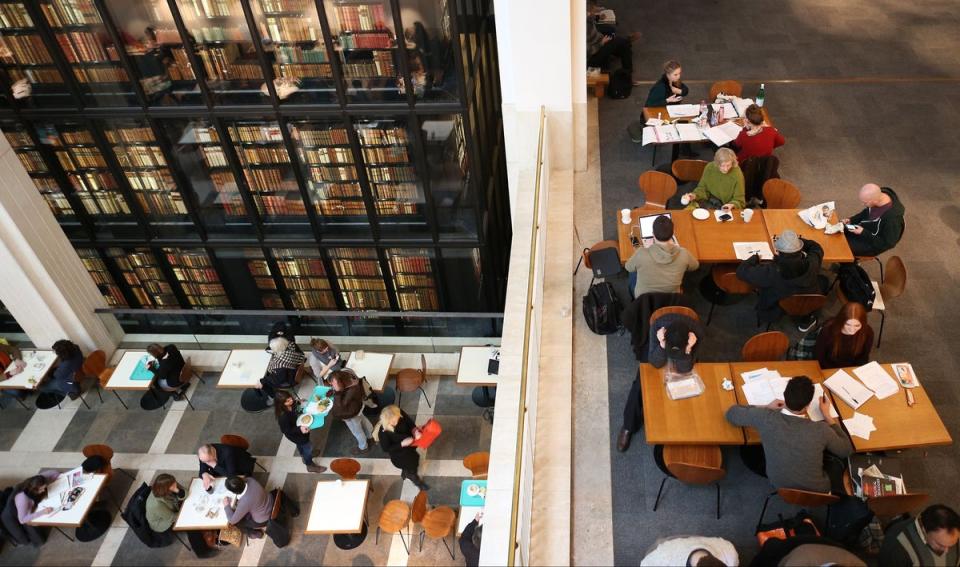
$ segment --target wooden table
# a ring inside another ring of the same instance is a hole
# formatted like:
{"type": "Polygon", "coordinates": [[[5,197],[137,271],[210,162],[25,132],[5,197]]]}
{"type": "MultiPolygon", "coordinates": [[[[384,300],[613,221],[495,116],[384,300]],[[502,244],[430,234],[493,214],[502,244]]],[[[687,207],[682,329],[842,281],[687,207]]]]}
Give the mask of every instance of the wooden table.
{"type": "MultiPolygon", "coordinates": [[[[643,117],[645,122],[651,118],[658,118],[658,116],[662,119],[674,122],[689,122],[699,117],[699,113],[694,115],[674,118],[671,118],[666,106],[661,106],[657,107],[643,107],[643,117]]],[[[765,106],[760,108],[764,120],[772,127],[773,123],[768,113],[767,107],[765,106]]],[[[724,122],[741,118],[741,117],[730,118],[726,117],[724,122]]],[[[685,102],[685,104],[694,104],[689,102],[685,102]]],[[[710,140],[703,140],[704,143],[710,140]]]]}
{"type": "Polygon", "coordinates": [[[69,539],[74,540],[60,529],[63,528],[78,528],[85,522],[88,514],[96,502],[98,497],[106,482],[106,475],[100,474],[84,475],[79,467],[64,473],[49,485],[47,497],[37,505],[37,509],[48,507],[55,508],[57,512],[35,518],[28,523],[34,526],[54,527],[69,539]],[[71,490],[69,477],[78,471],[83,476],[79,486],[83,487],[84,491],[69,510],[61,510],[61,495],[71,490]]]}
{"type": "Polygon", "coordinates": [[[146,391],[150,389],[154,380],[152,372],[150,379],[134,379],[134,374],[138,369],[138,363],[150,355],[145,351],[126,351],[122,357],[104,388],[113,392],[125,409],[129,409],[126,404],[120,396],[117,390],[136,391],[146,391]]]}
{"type": "MultiPolygon", "coordinates": [[[[740,404],[747,404],[746,397],[742,389],[743,381],[741,373],[762,368],[778,371],[783,377],[790,378],[806,374],[814,383],[820,383],[823,379],[819,365],[815,359],[810,361],[782,361],[760,362],[736,362],[730,364],[732,379],[735,383],[737,399],[740,404]]],[[[745,431],[747,444],[760,444],[760,437],[756,430],[746,426],[745,431]]],[[[834,399],[828,389],[824,388],[826,394],[830,399],[834,399]]]]}
{"type": "Polygon", "coordinates": [[[602,99],[604,95],[605,89],[609,83],[610,78],[608,73],[597,73],[595,74],[588,74],[586,80],[588,89],[592,87],[595,95],[597,98],[602,99]]]}
{"type": "Polygon", "coordinates": [[[236,496],[225,489],[226,477],[215,478],[213,494],[209,494],[204,490],[202,478],[193,478],[187,490],[187,496],[182,505],[173,528],[174,531],[200,530],[215,530],[226,529],[229,525],[222,501],[224,497],[232,497],[236,496]]]}
{"type": "MultiPolygon", "coordinates": [[[[23,371],[7,379],[0,381],[0,389],[32,390],[36,390],[46,378],[56,358],[56,354],[52,351],[44,351],[26,350],[21,352],[22,360],[27,364],[23,371]]],[[[6,368],[6,372],[12,372],[16,366],[16,360],[6,368]]]]}
{"type": "MultiPolygon", "coordinates": [[[[798,210],[788,209],[763,209],[763,218],[768,234],[768,240],[773,251],[773,237],[788,229],[792,230],[805,239],[818,242],[824,249],[824,262],[831,262],[848,263],[853,262],[854,258],[851,250],[843,232],[831,235],[827,235],[822,231],[809,226],[798,215],[798,210]]],[[[830,223],[837,222],[835,211],[830,223]]]]}
{"type": "Polygon", "coordinates": [[[345,367],[352,370],[360,377],[366,377],[372,389],[378,392],[382,392],[385,384],[394,355],[369,352],[363,352],[362,359],[358,359],[357,352],[363,351],[353,351],[345,367]]]}
{"type": "Polygon", "coordinates": [[[644,419],[644,430],[648,444],[698,444],[739,445],[744,443],[744,434],[742,428],[734,426],[725,419],[725,412],[729,407],[737,404],[737,398],[733,390],[728,391],[722,390],[721,383],[725,378],[733,379],[729,363],[697,363],[694,368],[704,382],[705,392],[698,396],[674,401],[668,397],[664,384],[663,369],[658,369],[649,364],[641,364],[640,369],[644,419]]]}
{"type": "Polygon", "coordinates": [[[479,386],[497,386],[497,376],[488,374],[488,366],[490,359],[499,354],[499,347],[484,346],[480,347],[462,347],[459,359],[456,384],[479,386]]]}
{"type": "Polygon", "coordinates": [[[739,209],[731,212],[733,220],[725,222],[718,222],[711,210],[709,219],[701,220],[692,219],[693,231],[697,248],[697,257],[701,262],[712,263],[719,263],[738,262],[733,246],[733,242],[769,242],[769,236],[764,222],[765,211],[761,209],[754,209],[754,214],[749,224],[743,221],[739,209]]]}
{"type": "Polygon", "coordinates": [[[217,384],[217,388],[256,388],[265,374],[268,365],[271,358],[271,354],[262,349],[242,349],[240,350],[232,350],[227,360],[217,384]]]}
{"type": "MultiPolygon", "coordinates": [[[[908,406],[903,387],[898,393],[881,400],[874,396],[864,403],[857,411],[873,418],[877,429],[871,433],[869,441],[853,435],[850,437],[857,452],[891,450],[952,444],[952,439],[922,385],[912,389],[915,402],[913,406],[908,406]]],[[[843,419],[852,418],[854,411],[839,396],[834,398],[838,411],[843,419]]],[[[896,380],[891,364],[880,365],[896,380]]],[[[829,378],[837,370],[823,370],[824,377],[829,378]]],[[[852,368],[844,368],[849,375],[857,379],[852,368]]]]}
{"type": "Polygon", "coordinates": [[[631,223],[627,226],[620,221],[620,211],[616,210],[616,220],[618,236],[618,247],[621,263],[625,264],[633,254],[636,249],[630,241],[631,230],[635,231],[634,235],[639,239],[638,219],[642,216],[654,215],[663,212],[669,212],[674,225],[674,234],[680,246],[684,247],[692,256],[697,257],[697,247],[693,227],[693,223],[701,222],[693,219],[691,211],[683,210],[676,210],[662,211],[636,207],[631,211],[631,223]]]}
{"type": "Polygon", "coordinates": [[[369,492],[369,480],[333,480],[317,482],[307,525],[305,530],[305,534],[358,534],[362,532],[366,514],[366,508],[369,492]]]}

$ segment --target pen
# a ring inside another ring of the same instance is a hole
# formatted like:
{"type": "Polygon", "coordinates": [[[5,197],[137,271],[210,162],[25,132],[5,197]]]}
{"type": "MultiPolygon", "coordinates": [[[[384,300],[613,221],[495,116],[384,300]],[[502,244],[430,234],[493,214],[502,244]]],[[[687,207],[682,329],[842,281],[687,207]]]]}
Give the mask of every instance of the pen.
{"type": "Polygon", "coordinates": [[[854,403],[859,405],[859,403],[849,392],[846,388],[845,386],[840,386],[847,395],[854,403]]]}

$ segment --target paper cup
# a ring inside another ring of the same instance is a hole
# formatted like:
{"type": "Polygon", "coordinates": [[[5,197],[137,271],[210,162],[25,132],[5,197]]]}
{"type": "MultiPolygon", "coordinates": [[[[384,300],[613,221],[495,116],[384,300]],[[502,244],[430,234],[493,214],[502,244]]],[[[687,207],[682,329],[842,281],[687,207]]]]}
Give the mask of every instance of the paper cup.
{"type": "Polygon", "coordinates": [[[631,213],[630,209],[625,208],[620,210],[621,218],[621,222],[624,224],[630,224],[631,220],[631,213]]]}

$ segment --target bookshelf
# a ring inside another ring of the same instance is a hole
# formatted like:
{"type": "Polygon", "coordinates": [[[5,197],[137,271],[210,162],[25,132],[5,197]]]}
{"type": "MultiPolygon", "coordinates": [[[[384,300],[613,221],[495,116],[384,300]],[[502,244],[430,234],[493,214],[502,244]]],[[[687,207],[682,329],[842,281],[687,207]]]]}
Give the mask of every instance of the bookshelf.
{"type": "Polygon", "coordinates": [[[356,100],[401,100],[405,98],[396,58],[397,42],[390,3],[386,0],[326,0],[325,9],[335,44],[335,49],[339,57],[344,81],[349,97],[356,100]]]}
{"type": "Polygon", "coordinates": [[[439,311],[439,304],[436,284],[433,268],[434,254],[432,250],[411,248],[388,248],[386,252],[399,308],[403,311],[439,311]]]}
{"type": "Polygon", "coordinates": [[[145,121],[129,120],[109,121],[105,133],[126,179],[143,211],[155,218],[165,218],[183,216],[187,214],[182,195],[177,187],[162,150],[155,137],[152,129],[145,121]]]}
{"type": "Polygon", "coordinates": [[[332,248],[328,250],[337,279],[345,308],[349,310],[389,310],[391,307],[382,271],[379,262],[377,251],[373,248],[332,248]]]}
{"type": "Polygon", "coordinates": [[[268,309],[283,309],[284,305],[283,301],[278,291],[276,281],[274,277],[269,264],[261,249],[243,249],[242,252],[246,263],[247,269],[252,277],[257,288],[260,292],[260,296],[263,308],[268,309]]]}
{"type": "Polygon", "coordinates": [[[104,298],[108,306],[118,308],[129,306],[119,287],[95,248],[78,248],[77,252],[84,266],[97,286],[104,298]]]}
{"type": "Polygon", "coordinates": [[[123,249],[119,248],[108,248],[106,252],[108,257],[114,262],[123,278],[124,282],[142,308],[171,309],[179,308],[179,304],[169,282],[164,275],[153,252],[146,248],[123,249]]]}
{"type": "Polygon", "coordinates": [[[382,217],[407,217],[419,215],[422,222],[422,209],[424,198],[410,154],[408,133],[404,124],[398,120],[378,120],[376,121],[359,121],[355,126],[359,138],[367,178],[374,200],[375,211],[382,217]]]}
{"type": "Polygon", "coordinates": [[[62,222],[75,222],[76,213],[51,172],[41,153],[40,148],[35,145],[29,133],[23,126],[15,123],[5,123],[1,125],[5,136],[39,192],[55,216],[62,222]]]}
{"type": "Polygon", "coordinates": [[[162,248],[173,273],[186,297],[189,307],[196,309],[215,308],[230,308],[230,302],[220,281],[218,271],[214,268],[206,251],[199,249],[186,249],[162,248]]]}
{"type": "Polygon", "coordinates": [[[7,84],[14,85],[21,82],[30,86],[30,96],[20,100],[42,107],[65,105],[71,101],[61,73],[57,69],[53,59],[36,27],[35,23],[23,1],[0,3],[0,71],[5,77],[7,84]]]}
{"type": "Polygon", "coordinates": [[[337,308],[331,286],[320,252],[316,249],[298,248],[276,248],[271,251],[294,309],[309,310],[333,310],[337,308]]]}

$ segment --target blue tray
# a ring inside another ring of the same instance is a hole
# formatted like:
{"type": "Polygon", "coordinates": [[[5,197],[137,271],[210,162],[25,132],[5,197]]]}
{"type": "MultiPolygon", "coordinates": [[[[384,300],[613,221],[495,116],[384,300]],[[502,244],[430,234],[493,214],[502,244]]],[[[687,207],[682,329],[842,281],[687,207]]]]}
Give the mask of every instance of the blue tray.
{"type": "Polygon", "coordinates": [[[144,356],[137,363],[130,377],[131,380],[146,381],[152,380],[154,377],[154,373],[147,368],[146,364],[150,357],[144,356]]]}
{"type": "MultiPolygon", "coordinates": [[[[306,400],[307,404],[304,404],[304,410],[314,395],[315,395],[321,398],[326,397],[327,392],[331,390],[331,388],[326,386],[316,386],[311,397],[306,400]]],[[[309,429],[314,430],[324,426],[325,422],[325,418],[327,414],[312,414],[314,418],[309,429]]]]}
{"type": "Polygon", "coordinates": [[[470,496],[468,493],[468,487],[475,484],[486,489],[487,484],[487,480],[479,480],[470,479],[462,481],[460,495],[460,506],[470,506],[483,507],[485,504],[485,496],[478,495],[474,496],[470,496]]]}

